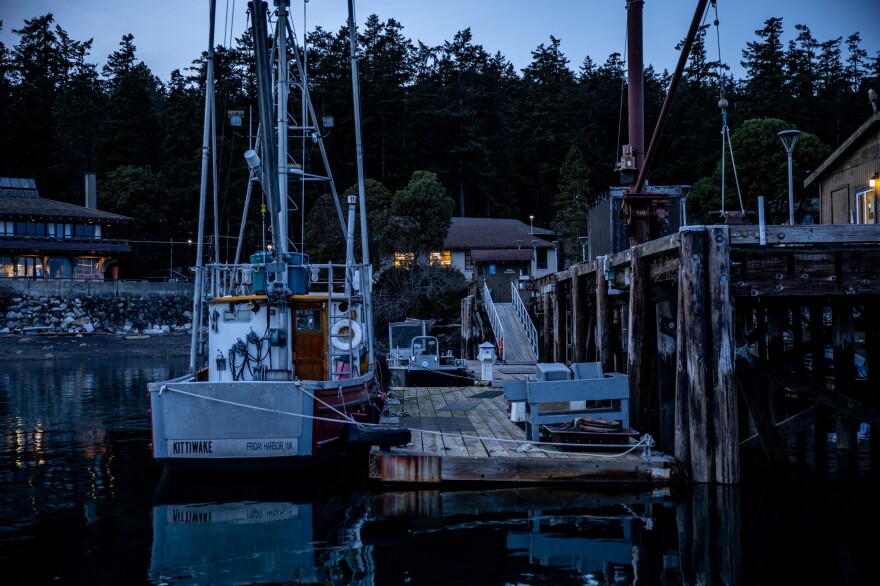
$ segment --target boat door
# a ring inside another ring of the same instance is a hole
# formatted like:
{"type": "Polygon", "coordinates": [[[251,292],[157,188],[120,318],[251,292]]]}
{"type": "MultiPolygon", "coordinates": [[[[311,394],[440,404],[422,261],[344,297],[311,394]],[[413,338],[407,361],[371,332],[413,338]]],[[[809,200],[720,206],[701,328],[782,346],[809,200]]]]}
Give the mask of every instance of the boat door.
{"type": "Polygon", "coordinates": [[[325,380],[327,376],[325,365],[326,358],[325,354],[327,346],[326,323],[323,310],[320,303],[297,304],[295,311],[294,328],[295,329],[291,345],[293,362],[295,366],[297,378],[306,380],[325,380]]]}

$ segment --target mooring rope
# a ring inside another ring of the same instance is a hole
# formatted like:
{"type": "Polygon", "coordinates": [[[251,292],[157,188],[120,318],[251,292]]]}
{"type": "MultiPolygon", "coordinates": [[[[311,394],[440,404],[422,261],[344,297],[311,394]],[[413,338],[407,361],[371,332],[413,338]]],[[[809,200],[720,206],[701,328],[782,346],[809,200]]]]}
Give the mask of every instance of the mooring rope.
{"type": "MultiPolygon", "coordinates": [[[[650,449],[656,444],[650,434],[644,434],[636,444],[600,444],[557,442],[546,442],[492,437],[444,432],[410,427],[406,427],[410,432],[464,439],[473,439],[481,441],[492,441],[502,443],[513,443],[519,446],[514,450],[524,452],[532,449],[546,453],[559,453],[535,447],[540,446],[591,448],[599,447],[604,448],[618,447],[627,449],[622,452],[610,454],[606,453],[584,452],[578,453],[605,458],[615,458],[623,456],[639,449],[650,449]]],[[[160,395],[166,391],[170,391],[200,399],[280,415],[284,415],[334,423],[352,423],[361,428],[388,428],[388,424],[361,422],[356,421],[350,416],[339,411],[317,398],[299,384],[295,385],[304,392],[326,405],[345,418],[345,421],[299,413],[288,412],[276,409],[272,409],[205,396],[166,386],[161,386],[160,395]]]]}

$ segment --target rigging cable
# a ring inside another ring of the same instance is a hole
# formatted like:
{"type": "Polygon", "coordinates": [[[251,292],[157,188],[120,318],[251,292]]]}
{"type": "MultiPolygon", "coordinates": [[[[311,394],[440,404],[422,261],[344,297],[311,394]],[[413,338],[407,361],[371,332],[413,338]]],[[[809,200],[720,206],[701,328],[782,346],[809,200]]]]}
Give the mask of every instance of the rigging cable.
{"type": "Polygon", "coordinates": [[[726,147],[730,153],[732,171],[734,176],[741,213],[745,214],[744,206],[743,202],[735,164],[734,154],[730,137],[729,127],[727,123],[727,111],[728,101],[724,98],[723,79],[721,73],[721,64],[722,60],[721,55],[720,32],[717,4],[716,0],[710,0],[715,12],[715,18],[714,23],[716,30],[716,36],[718,56],[716,63],[716,76],[718,85],[719,97],[718,105],[722,112],[722,130],[721,128],[722,139],[721,184],[721,215],[725,215],[725,187],[726,165],[726,147]]]}
{"type": "MultiPolygon", "coordinates": [[[[616,163],[621,155],[621,141],[623,101],[624,90],[626,86],[626,76],[621,75],[621,82],[619,102],[619,113],[617,139],[617,144],[613,160],[616,163]]],[[[623,56],[622,65],[626,66],[628,42],[628,26],[625,27],[623,56]]],[[[629,2],[627,8],[629,11],[629,2]]]]}

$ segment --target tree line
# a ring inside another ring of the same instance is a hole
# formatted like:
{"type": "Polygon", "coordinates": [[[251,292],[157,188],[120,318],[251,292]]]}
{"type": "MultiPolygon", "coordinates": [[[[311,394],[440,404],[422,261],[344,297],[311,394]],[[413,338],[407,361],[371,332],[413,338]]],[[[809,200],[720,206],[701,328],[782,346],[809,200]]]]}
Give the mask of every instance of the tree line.
{"type": "MultiPolygon", "coordinates": [[[[358,33],[364,166],[369,183],[367,204],[378,256],[404,245],[427,250],[441,242],[450,216],[534,217],[534,224],[559,230],[570,258],[578,258],[577,235],[586,235],[586,210],[620,181],[612,169],[627,138],[626,64],[621,53],[612,53],[601,64],[588,57],[575,67],[564,54],[562,40],[553,36],[533,50],[531,63],[519,71],[499,52],[492,53],[476,42],[467,28],[438,47],[408,40],[399,21],[371,15],[358,33]]],[[[74,40],[50,14],[24,21],[13,47],[0,46],[0,176],[34,177],[43,196],[78,204],[83,202],[83,174],[97,172],[99,208],[139,219],[125,236],[145,243],[187,239],[196,234],[207,60],[203,53],[162,81],[137,57],[135,38],[126,34],[101,68],[90,61],[92,40],[74,40]]],[[[754,208],[758,194],[768,202],[772,219],[787,219],[787,157],[775,134],[786,127],[802,130],[794,160],[795,186],[872,113],[867,89],[880,87],[880,54],[868,55],[857,32],[844,39],[816,40],[806,25],[796,24],[797,38],[784,45],[782,18],[770,18],[740,53],[745,78],[735,79],[722,55],[710,55],[710,24],[699,28],[647,179],[654,185],[693,184],[687,219],[710,222],[722,205],[721,128],[726,118],[736,162],[736,177],[728,157],[724,168],[725,208],[754,208]],[[723,114],[718,105],[722,96],[729,103],[723,114]]],[[[249,30],[230,47],[217,46],[214,58],[218,138],[216,146],[221,260],[232,260],[247,186],[247,166],[241,154],[253,143],[256,106],[252,36],[249,30]],[[243,115],[242,126],[231,125],[235,113],[243,115]]],[[[322,130],[336,184],[347,190],[357,179],[347,26],[333,32],[317,27],[306,36],[311,96],[319,118],[332,114],[335,124],[322,130]]],[[[337,221],[325,185],[310,184],[297,202],[304,219],[305,246],[336,250],[345,244],[327,238],[326,222],[337,221]]],[[[647,65],[644,70],[645,144],[649,143],[672,75],[647,65]]],[[[129,261],[128,271],[136,273],[164,266],[167,251],[152,252],[144,245],[129,261]]],[[[256,201],[246,227],[247,249],[257,247],[264,230],[256,201]]],[[[313,164],[321,155],[315,145],[302,146],[302,165],[313,164]]],[[[799,215],[811,195],[796,187],[799,215]]]]}

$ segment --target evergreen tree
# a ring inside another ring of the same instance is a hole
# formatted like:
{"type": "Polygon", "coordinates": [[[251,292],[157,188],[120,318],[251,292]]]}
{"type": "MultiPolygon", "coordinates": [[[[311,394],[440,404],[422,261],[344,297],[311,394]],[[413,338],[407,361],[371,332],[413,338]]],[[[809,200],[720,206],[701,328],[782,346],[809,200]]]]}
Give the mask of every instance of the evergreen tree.
{"type": "Polygon", "coordinates": [[[435,173],[427,171],[415,171],[405,189],[397,190],[391,200],[390,212],[387,217],[387,223],[381,227],[378,235],[383,241],[383,245],[398,252],[412,253],[415,260],[428,259],[429,253],[441,250],[451,223],[454,204],[435,173]]]}
{"type": "Polygon", "coordinates": [[[770,18],[765,23],[765,28],[754,31],[760,40],[747,43],[747,48],[742,51],[743,57],[741,64],[745,69],[746,73],[745,85],[747,98],[745,102],[749,118],[773,116],[787,118],[791,109],[787,81],[784,69],[784,57],[782,41],[783,23],[781,18],[770,18]]]}
{"type": "Polygon", "coordinates": [[[555,198],[556,210],[553,225],[562,238],[563,252],[567,260],[576,262],[580,258],[581,252],[578,238],[588,234],[586,215],[586,207],[587,195],[591,190],[590,171],[584,160],[583,155],[577,146],[571,146],[561,167],[558,191],[555,198]]]}
{"type": "Polygon", "coordinates": [[[549,45],[540,44],[532,53],[532,61],[523,71],[524,100],[520,126],[518,130],[519,145],[517,162],[523,170],[519,178],[524,184],[520,209],[534,214],[538,222],[548,223],[552,218],[554,187],[558,183],[559,164],[568,148],[576,139],[569,121],[575,118],[575,76],[568,67],[568,60],[560,49],[561,41],[551,35],[549,45]]]}
{"type": "Polygon", "coordinates": [[[158,168],[161,142],[161,128],[159,116],[163,98],[162,89],[159,81],[144,63],[136,61],[136,49],[133,43],[133,35],[124,35],[120,45],[120,49],[109,56],[103,72],[108,78],[109,100],[102,131],[100,151],[103,171],[108,172],[121,166],[129,166],[158,168]]]}

